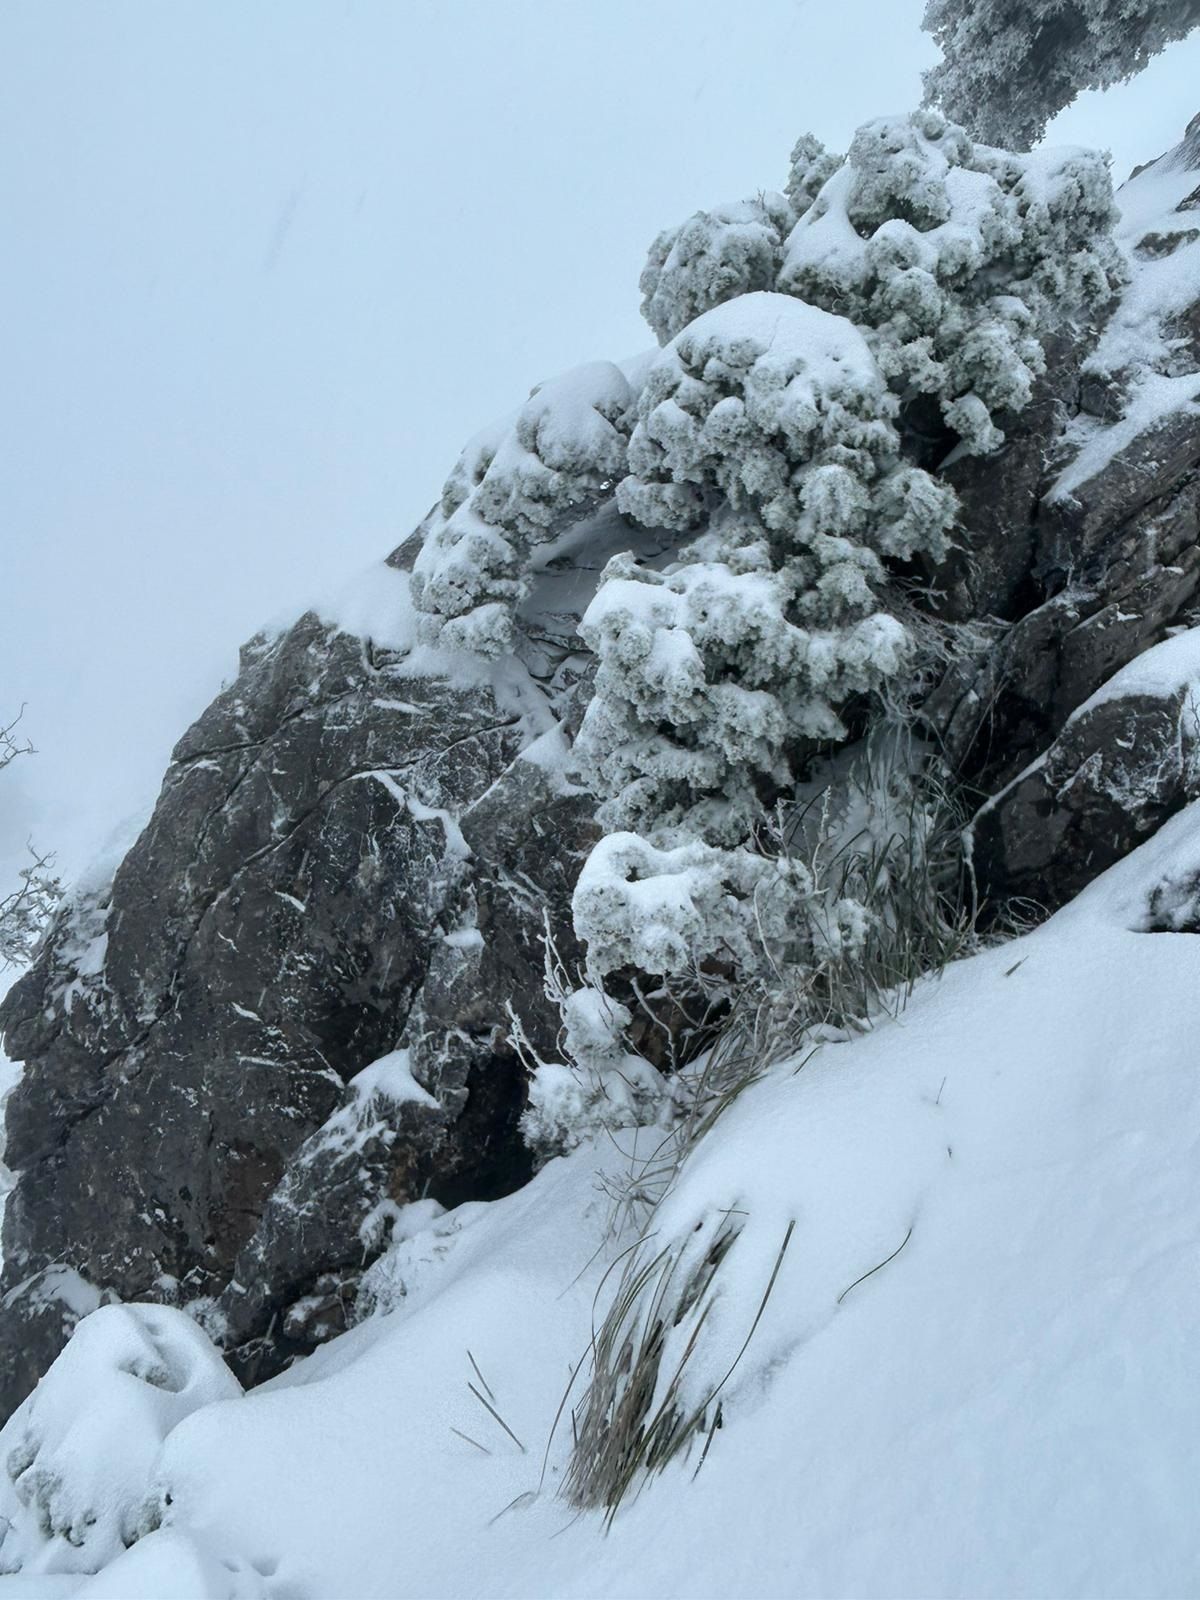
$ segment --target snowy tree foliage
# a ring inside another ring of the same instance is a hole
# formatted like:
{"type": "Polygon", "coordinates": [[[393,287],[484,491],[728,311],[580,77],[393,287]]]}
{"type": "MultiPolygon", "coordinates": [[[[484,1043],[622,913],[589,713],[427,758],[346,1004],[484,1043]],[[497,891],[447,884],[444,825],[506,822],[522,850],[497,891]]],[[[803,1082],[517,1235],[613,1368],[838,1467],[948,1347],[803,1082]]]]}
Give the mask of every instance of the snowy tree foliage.
{"type": "Polygon", "coordinates": [[[696,214],[676,228],[662,231],[653,242],[641,278],[642,312],[662,344],[667,342],[700,314],[736,296],[774,287],[782,257],[783,243],[796,217],[785,197],[772,193],[696,214]]]}
{"type": "Polygon", "coordinates": [[[450,476],[413,571],[413,602],[428,617],[427,634],[442,644],[491,656],[510,647],[513,611],[527,589],[530,547],[551,538],[566,514],[578,516],[605,496],[623,472],[635,396],[621,370],[607,361],[586,365],[537,387],[517,414],[477,436],[464,450],[450,476]]]}
{"type": "Polygon", "coordinates": [[[553,994],[563,1015],[563,1062],[538,1062],[531,1073],[528,1105],[522,1119],[522,1133],[527,1146],[541,1159],[568,1152],[593,1133],[652,1122],[668,1095],[662,1077],[644,1057],[628,1049],[624,1036],[633,1019],[629,1010],[598,987],[586,985],[571,991],[559,989],[553,994]]]}
{"type": "Polygon", "coordinates": [[[835,173],[842,162],[842,157],[826,150],[823,144],[812,133],[805,133],[798,139],[791,152],[789,177],[785,185],[785,194],[791,206],[794,217],[798,219],[808,211],[824,183],[835,173]]]}
{"type": "Polygon", "coordinates": [[[943,554],[956,503],[949,489],[901,460],[893,397],[861,333],[845,320],[786,296],[756,292],[715,308],[688,326],[658,357],[643,391],[617,504],[643,524],[699,534],[664,572],[642,567],[631,556],[614,557],[580,627],[598,662],[595,689],[575,746],[584,779],[602,799],[598,817],[615,835],[600,846],[581,877],[574,915],[596,971],[633,964],[655,972],[697,967],[707,954],[747,960],[750,941],[784,936],[774,908],[779,883],[770,883],[772,910],[763,909],[767,864],[746,847],[774,798],[789,792],[809,742],[845,738],[844,706],[904,674],[913,662],[910,636],[884,605],[885,558],[943,554]]]}
{"type": "Polygon", "coordinates": [[[1110,233],[1115,220],[1110,177],[1102,155],[1075,149],[1023,157],[977,144],[934,111],[874,120],[859,129],[844,162],[807,134],[794,146],[786,192],[700,214],[655,240],[642,278],[644,314],[662,343],[674,338],[690,321],[725,300],[754,291],[777,289],[849,318],[865,331],[887,380],[900,396],[935,395],[947,423],[973,453],[992,451],[1003,439],[996,417],[1022,409],[1043,366],[1045,332],[1071,322],[1089,323],[1111,299],[1123,270],[1110,233]]]}
{"type": "Polygon", "coordinates": [[[962,128],[927,110],[865,124],[843,159],[806,134],[794,146],[784,191],[699,213],[655,239],[641,282],[644,314],[663,345],[636,395],[618,367],[596,363],[538,389],[515,418],[473,441],[454,470],[414,571],[413,597],[440,642],[490,654],[508,649],[533,547],[610,496],[628,522],[674,541],[668,558],[613,557],[579,628],[597,663],[594,691],[575,744],[576,763],[608,834],[582,875],[574,909],[594,981],[623,966],[661,973],[749,962],[756,948],[820,948],[824,928],[853,943],[866,925],[856,909],[767,864],[758,837],[777,802],[792,796],[816,748],[844,740],[882,697],[902,693],[914,670],[914,641],[891,592],[894,563],[944,557],[957,506],[951,489],[915,464],[905,419],[937,406],[948,431],[941,447],[986,453],[1001,445],[1003,421],[1028,404],[1050,331],[1089,332],[1121,282],[1110,177],[1103,157],[1079,150],[1023,156],[973,143],[962,128]]]}
{"type": "Polygon", "coordinates": [[[927,97],[982,139],[1024,150],[1041,138],[1048,121],[1085,89],[1105,88],[1134,75],[1167,45],[1200,26],[1200,0],[929,0],[923,25],[943,50],[943,60],[926,74],[927,97]]]}
{"type": "Polygon", "coordinates": [[[38,857],[18,874],[19,886],[0,899],[0,969],[9,965],[24,965],[31,959],[62,898],[62,884],[49,870],[49,857],[38,857]]]}
{"type": "Polygon", "coordinates": [[[826,182],[788,239],[778,287],[811,303],[838,310],[865,330],[884,374],[898,394],[936,396],[946,422],[972,453],[989,452],[1003,441],[996,417],[1027,405],[1034,379],[1044,368],[1043,336],[1050,330],[1076,320],[1086,325],[1110,302],[1123,274],[1111,231],[1116,218],[1107,163],[1098,153],[1072,148],[1023,157],[973,144],[964,131],[932,111],[874,121],[857,130],[845,164],[826,182]]]}
{"type": "Polygon", "coordinates": [[[721,850],[695,840],[670,849],[658,849],[633,832],[608,835],[594,848],[579,877],[572,906],[577,933],[587,943],[590,966],[601,974],[628,966],[652,973],[686,973],[716,954],[740,965],[753,966],[760,952],[754,905],[771,939],[784,937],[783,898],[778,892],[782,869],[747,849],[721,850]]]}
{"type": "Polygon", "coordinates": [[[644,568],[627,556],[614,558],[580,628],[599,661],[595,689],[575,747],[586,781],[604,798],[600,818],[610,828],[638,831],[660,846],[692,838],[727,847],[745,841],[768,798],[788,788],[797,741],[844,737],[840,706],[902,672],[911,660],[906,632],[880,604],[884,557],[942,553],[955,508],[951,491],[900,460],[892,397],[861,335],[846,321],[787,297],[754,293],[699,317],[660,354],[643,391],[618,504],[643,524],[701,533],[665,573],[644,568]]]}

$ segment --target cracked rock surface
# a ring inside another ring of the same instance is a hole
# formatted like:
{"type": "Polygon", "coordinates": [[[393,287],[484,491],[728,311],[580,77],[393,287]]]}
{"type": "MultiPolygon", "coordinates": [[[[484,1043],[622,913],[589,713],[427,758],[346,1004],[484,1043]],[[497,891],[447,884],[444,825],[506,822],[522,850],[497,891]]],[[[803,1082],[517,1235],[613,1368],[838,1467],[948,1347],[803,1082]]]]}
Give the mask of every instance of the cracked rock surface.
{"type": "Polygon", "coordinates": [[[530,1174],[516,1126],[526,1095],[521,1065],[505,1039],[505,1003],[512,1001],[532,1039],[549,1045],[556,1030],[542,995],[544,910],[569,951],[568,890],[591,838],[590,805],[520,753],[553,719],[532,677],[515,697],[505,687],[413,675],[402,652],[382,650],[309,614],[279,638],[247,647],[240,675],[178,743],[151,821],[108,883],[78,901],[2,1008],[6,1046],[27,1068],[7,1107],[7,1161],[20,1175],[5,1212],[0,1411],[9,1412],[54,1358],[78,1316],[107,1298],[188,1304],[218,1335],[243,1378],[261,1378],[339,1329],[371,1246],[395,1206],[427,1196],[447,1205],[504,1194],[530,1174]],[[360,1094],[357,1075],[400,1048],[413,1091],[399,1096],[389,1079],[360,1094]]]}

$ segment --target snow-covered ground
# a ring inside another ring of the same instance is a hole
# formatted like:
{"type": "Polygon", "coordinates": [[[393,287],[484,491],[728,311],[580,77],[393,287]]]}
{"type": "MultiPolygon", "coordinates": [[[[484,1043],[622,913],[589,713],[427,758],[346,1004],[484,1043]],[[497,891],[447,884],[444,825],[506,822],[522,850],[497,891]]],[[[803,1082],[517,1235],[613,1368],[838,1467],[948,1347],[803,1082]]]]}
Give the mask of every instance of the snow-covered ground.
{"type": "MultiPolygon", "coordinates": [[[[426,1205],[371,1275],[377,1314],[274,1382],[245,1396],[202,1403],[168,1433],[146,1488],[169,1494],[165,1523],[91,1578],[65,1573],[83,1551],[24,1531],[33,1560],[0,1594],[296,1600],[414,1596],[1176,1596],[1196,1592],[1200,1551],[1194,1496],[1200,1453],[1200,1392],[1193,1358],[1200,1324],[1200,937],[1143,931],[1151,893],[1168,880],[1184,895],[1200,868],[1200,806],[1193,806],[1041,928],[924,983],[900,1019],[774,1072],[736,1102],[689,1161],[658,1227],[669,1234],[724,1206],[745,1214],[697,1360],[714,1374],[747,1332],[788,1221],[796,1227],[763,1319],[724,1393],[724,1422],[697,1477],[696,1455],[652,1481],[604,1535],[599,1513],[575,1516],[556,1493],[570,1444],[569,1420],[546,1446],[571,1370],[587,1353],[600,1279],[626,1241],[610,1235],[611,1202],[598,1181],[623,1166],[612,1145],[579,1149],[511,1198],[438,1216],[426,1205]],[[522,1450],[471,1391],[481,1375],[522,1450]]],[[[26,1430],[61,1474],[59,1507],[97,1497],[95,1462],[73,1464],[54,1432],[66,1390],[85,1381],[63,1364],[3,1434],[7,1454],[26,1430]]],[[[84,1409],[137,1378],[120,1353],[133,1334],[117,1310],[109,1353],[92,1360],[84,1409]]],[[[131,1403],[108,1422],[112,1483],[144,1441],[146,1408],[131,1403]]],[[[176,1350],[169,1315],[155,1326],[165,1372],[197,1370],[194,1351],[176,1350]]]]}

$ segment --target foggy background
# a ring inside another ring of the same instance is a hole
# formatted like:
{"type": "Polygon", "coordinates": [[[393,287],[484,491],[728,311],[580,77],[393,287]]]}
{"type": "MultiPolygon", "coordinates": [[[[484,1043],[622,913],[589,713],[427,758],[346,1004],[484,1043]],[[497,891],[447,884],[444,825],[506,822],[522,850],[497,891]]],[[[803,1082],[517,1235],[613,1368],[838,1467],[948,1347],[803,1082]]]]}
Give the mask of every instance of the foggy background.
{"type": "MultiPolygon", "coordinates": [[[[53,849],[70,877],[120,821],[152,803],[173,742],[235,668],[237,645],[258,627],[386,553],[428,509],[464,440],[543,378],[588,358],[626,356],[654,341],[638,315],[638,276],[650,238],[699,207],[782,186],[793,139],[808,129],[839,150],[863,119],[916,105],[934,48],[918,28],[924,0],[613,0],[0,0],[0,350],[0,720],[27,702],[24,730],[40,751],[0,777],[0,892],[20,864],[26,838],[53,849]]],[[[1176,142],[1200,101],[1200,37],[1192,36],[1125,88],[1087,97],[1052,125],[1050,140],[1111,148],[1117,178],[1176,142]]]]}

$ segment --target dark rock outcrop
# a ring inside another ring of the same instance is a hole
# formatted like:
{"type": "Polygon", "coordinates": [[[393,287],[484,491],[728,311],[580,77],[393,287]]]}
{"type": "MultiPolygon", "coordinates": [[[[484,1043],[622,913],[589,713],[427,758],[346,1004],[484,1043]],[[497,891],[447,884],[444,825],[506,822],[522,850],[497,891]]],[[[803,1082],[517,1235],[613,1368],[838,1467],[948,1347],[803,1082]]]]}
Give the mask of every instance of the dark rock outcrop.
{"type": "Polygon", "coordinates": [[[1137,438],[1077,494],[1071,505],[1039,500],[1028,536],[1048,595],[1003,632],[989,651],[952,669],[924,708],[953,766],[988,791],[1027,765],[1055,736],[1070,714],[1125,664],[1167,636],[1168,629],[1189,620],[1200,589],[1200,416],[1184,415],[1137,438]],[[1171,467],[1162,466],[1163,433],[1169,435],[1171,467]]]}
{"type": "MultiPolygon", "coordinates": [[[[1192,795],[1182,769],[1163,747],[1181,739],[1182,705],[1121,699],[1071,721],[1072,715],[1127,664],[1177,631],[1200,623],[1200,393],[1200,256],[1183,212],[1132,240],[1133,253],[1158,262],[1188,249],[1193,298],[1181,311],[1167,291],[1160,338],[1151,332],[1154,283],[1144,292],[1135,281],[1129,318],[1155,353],[1153,368],[1120,367],[1120,358],[1137,340],[1115,340],[1108,367],[1089,362],[1075,372],[1073,402],[1060,376],[1044,381],[1060,399],[1056,412],[1044,410],[1037,442],[1025,435],[1025,417],[1006,453],[993,459],[995,478],[979,470],[959,483],[964,523],[974,531],[958,556],[973,576],[958,585],[970,604],[944,608],[951,617],[996,620],[992,639],[953,665],[925,703],[924,715],[953,769],[987,801],[976,822],[976,866],[984,894],[994,902],[1019,895],[1056,908],[1192,795]]],[[[1196,118],[1185,141],[1151,169],[1184,190],[1200,163],[1196,118]]]]}
{"type": "MultiPolygon", "coordinates": [[[[370,1248],[362,1233],[373,1215],[427,1194],[448,1205],[507,1192],[530,1174],[516,1125],[526,1097],[523,1070],[505,1035],[505,1004],[513,1004],[531,1038],[549,1048],[557,1026],[542,997],[543,917],[570,953],[569,887],[592,837],[589,803],[521,753],[553,720],[538,682],[459,684],[411,672],[404,653],[381,648],[307,615],[280,638],[248,647],[240,676],[177,745],[154,816],[107,886],[76,904],[2,1009],[7,1048],[28,1067],[7,1108],[7,1161],[20,1175],[5,1212],[5,1302],[0,1327],[0,1408],[7,1412],[54,1357],[75,1317],[104,1295],[192,1303],[219,1334],[243,1376],[263,1376],[341,1325],[326,1305],[310,1326],[291,1308],[319,1306],[337,1281],[345,1303],[370,1248]],[[357,1074],[403,1045],[420,1098],[357,1094],[357,1074]]],[[[380,567],[380,585],[407,580],[380,567]]]]}
{"type": "Polygon", "coordinates": [[[1134,848],[1182,805],[1200,796],[1200,722],[1193,688],[1185,684],[1156,694],[1135,688],[1098,697],[1074,716],[1046,753],[982,807],[972,827],[976,870],[984,884],[1004,883],[1007,892],[1049,909],[1059,906],[1134,848]]]}

